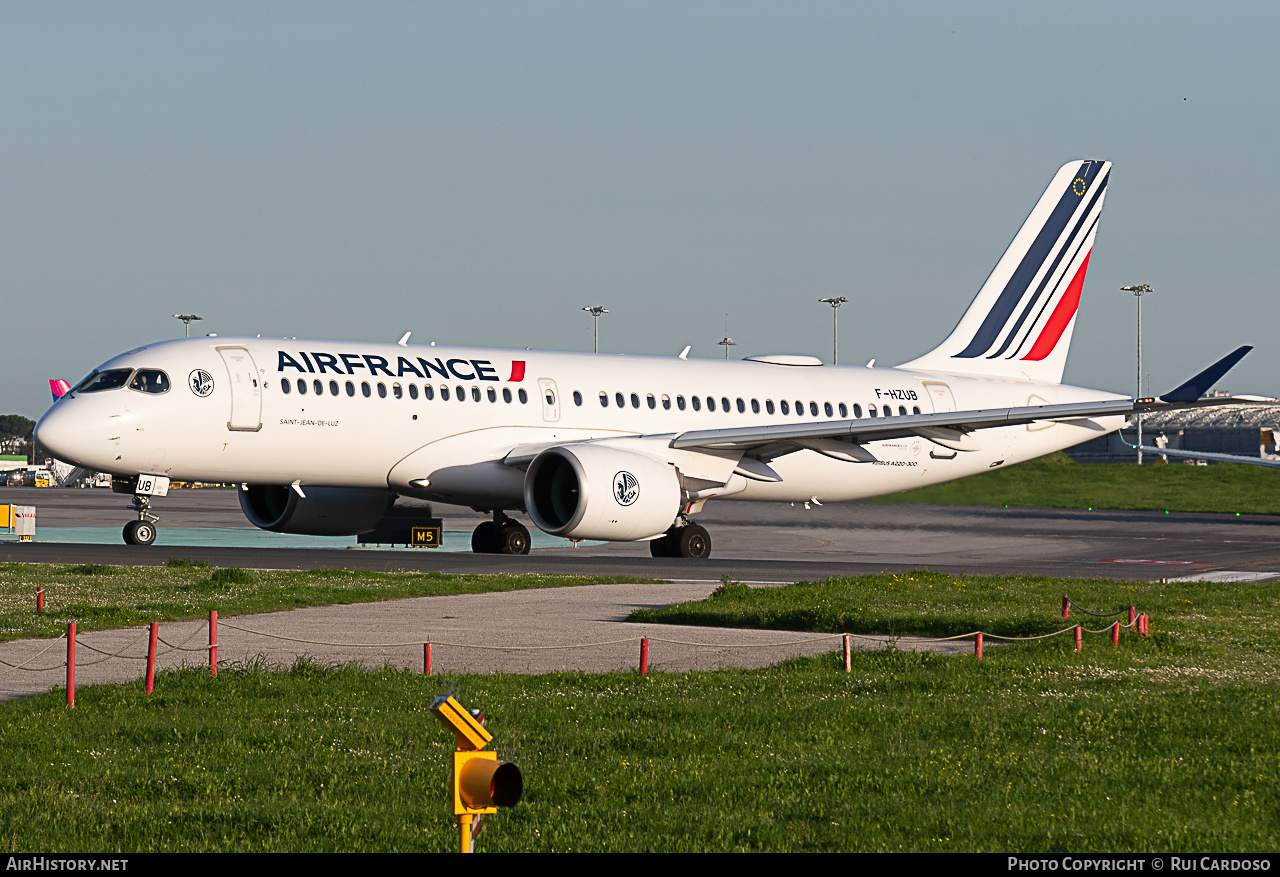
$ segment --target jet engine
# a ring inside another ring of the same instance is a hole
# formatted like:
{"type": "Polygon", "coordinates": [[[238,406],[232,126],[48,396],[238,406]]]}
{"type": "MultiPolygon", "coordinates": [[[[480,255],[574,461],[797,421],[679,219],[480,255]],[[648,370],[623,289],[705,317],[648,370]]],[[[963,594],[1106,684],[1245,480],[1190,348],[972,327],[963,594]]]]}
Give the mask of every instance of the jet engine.
{"type": "Polygon", "coordinates": [[[384,489],[362,488],[305,487],[305,499],[289,485],[252,485],[239,491],[240,504],[245,515],[251,523],[260,528],[276,532],[307,535],[338,536],[356,535],[372,531],[388,512],[396,497],[394,492],[384,489]]]}
{"type": "Polygon", "coordinates": [[[524,482],[525,507],[534,523],[548,534],[574,539],[617,541],[643,540],[663,534],[673,524],[680,509],[681,493],[676,471],[670,464],[646,455],[596,444],[586,443],[550,448],[540,453],[529,466],[524,482]]]}

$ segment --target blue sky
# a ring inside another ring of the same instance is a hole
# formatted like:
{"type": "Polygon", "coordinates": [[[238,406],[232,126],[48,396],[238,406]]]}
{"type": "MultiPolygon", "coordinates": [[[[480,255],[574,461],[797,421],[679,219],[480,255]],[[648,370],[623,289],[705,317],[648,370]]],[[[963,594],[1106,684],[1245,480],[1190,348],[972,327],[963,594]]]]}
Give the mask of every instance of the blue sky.
{"type": "Polygon", "coordinates": [[[1149,282],[1157,292],[1144,301],[1144,360],[1159,393],[1243,342],[1258,347],[1222,385],[1238,392],[1280,393],[1272,373],[1278,183],[1277,6],[1264,4],[1097,3],[241,3],[121,3],[0,4],[0,272],[7,326],[1,411],[37,416],[48,406],[47,377],[78,378],[114,353],[182,332],[173,312],[199,312],[203,332],[393,341],[410,329],[416,342],[590,350],[591,320],[580,307],[602,303],[601,350],[719,357],[726,312],[738,355],[786,351],[830,357],[831,310],[816,299],[845,294],[841,320],[841,362],[899,363],[933,347],[952,327],[1056,169],[1073,158],[1115,162],[1065,380],[1130,393],[1134,382],[1134,300],[1118,287],[1149,282]]]}

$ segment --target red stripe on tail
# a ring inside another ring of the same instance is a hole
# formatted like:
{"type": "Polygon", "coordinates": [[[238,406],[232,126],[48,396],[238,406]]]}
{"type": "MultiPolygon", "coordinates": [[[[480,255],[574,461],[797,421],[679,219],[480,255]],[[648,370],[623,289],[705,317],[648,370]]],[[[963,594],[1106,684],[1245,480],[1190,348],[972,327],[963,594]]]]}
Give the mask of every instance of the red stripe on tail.
{"type": "Polygon", "coordinates": [[[1044,359],[1053,351],[1071,320],[1077,312],[1091,253],[1090,251],[1073,279],[1029,353],[1022,359],[1036,361],[1044,359]]]}

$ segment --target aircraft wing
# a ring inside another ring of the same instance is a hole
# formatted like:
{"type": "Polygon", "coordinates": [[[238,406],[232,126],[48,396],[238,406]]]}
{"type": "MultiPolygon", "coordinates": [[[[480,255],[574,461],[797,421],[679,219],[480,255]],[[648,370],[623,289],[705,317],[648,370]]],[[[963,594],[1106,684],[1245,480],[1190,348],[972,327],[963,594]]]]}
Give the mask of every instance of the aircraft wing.
{"type": "Polygon", "coordinates": [[[970,435],[978,430],[1043,421],[1083,419],[1102,416],[1128,415],[1134,411],[1134,402],[1128,398],[1093,402],[1007,408],[806,423],[689,431],[671,439],[670,447],[683,450],[742,450],[760,456],[759,451],[766,450],[766,456],[781,456],[772,449],[784,452],[806,448],[851,461],[870,462],[875,459],[861,447],[864,443],[913,436],[918,436],[957,450],[977,450],[980,446],[970,435]]]}
{"type": "Polygon", "coordinates": [[[1179,450],[1142,445],[1140,449],[1149,454],[1155,454],[1196,459],[1211,460],[1217,462],[1237,463],[1272,468],[1280,468],[1280,461],[1263,459],[1262,458],[1207,452],[1179,450]]]}

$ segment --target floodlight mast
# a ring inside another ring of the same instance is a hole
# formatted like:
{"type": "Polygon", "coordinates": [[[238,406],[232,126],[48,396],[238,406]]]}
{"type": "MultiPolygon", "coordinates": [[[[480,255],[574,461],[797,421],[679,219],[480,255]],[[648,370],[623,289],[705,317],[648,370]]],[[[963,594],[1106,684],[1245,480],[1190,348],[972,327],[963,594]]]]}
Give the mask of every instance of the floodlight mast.
{"type": "MultiPolygon", "coordinates": [[[[1122,287],[1122,291],[1130,292],[1136,297],[1137,306],[1137,379],[1135,399],[1142,397],[1142,350],[1141,341],[1142,315],[1141,306],[1142,296],[1153,292],[1152,288],[1147,284],[1122,287]]],[[[1143,419],[1140,412],[1137,416],[1137,464],[1142,466],[1143,458],[1142,446],[1143,426],[1143,419]]]]}
{"type": "Polygon", "coordinates": [[[725,359],[728,360],[731,346],[736,346],[736,342],[730,337],[729,338],[727,329],[728,325],[728,314],[726,314],[725,329],[725,335],[723,339],[716,344],[724,347],[725,353],[725,359]]]}
{"type": "Polygon", "coordinates": [[[189,337],[189,326],[192,321],[200,321],[204,318],[194,314],[174,314],[173,317],[180,320],[184,323],[184,337],[189,337]]]}
{"type": "Polygon", "coordinates": [[[599,353],[598,338],[598,323],[600,315],[609,313],[608,309],[602,306],[584,306],[581,310],[591,313],[594,319],[594,339],[593,352],[599,353]]]}
{"type": "Polygon", "coordinates": [[[848,302],[847,297],[840,297],[819,299],[819,303],[828,303],[833,309],[833,365],[838,364],[838,308],[843,304],[848,302]]]}

